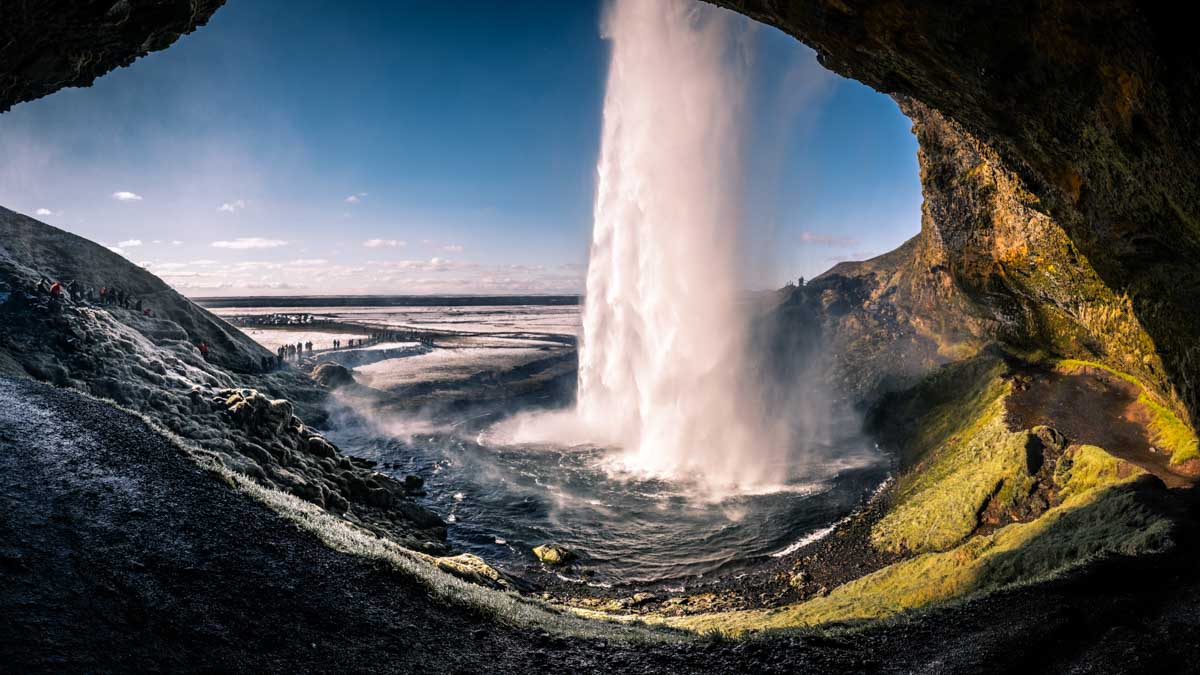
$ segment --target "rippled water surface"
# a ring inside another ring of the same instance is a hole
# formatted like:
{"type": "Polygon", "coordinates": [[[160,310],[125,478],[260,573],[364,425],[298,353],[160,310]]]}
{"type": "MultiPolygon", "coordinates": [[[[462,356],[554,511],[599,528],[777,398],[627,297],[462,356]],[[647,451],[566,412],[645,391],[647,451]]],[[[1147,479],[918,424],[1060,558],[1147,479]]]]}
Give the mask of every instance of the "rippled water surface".
{"type": "MultiPolygon", "coordinates": [[[[546,542],[557,542],[580,553],[582,560],[562,575],[582,583],[679,582],[732,570],[827,532],[832,524],[849,514],[886,477],[887,463],[869,440],[851,431],[859,427],[854,414],[827,421],[837,441],[808,446],[807,461],[791,461],[775,468],[779,483],[753,494],[735,491],[720,500],[686,482],[640,478],[615,471],[613,453],[593,447],[514,446],[490,443],[489,431],[500,414],[520,409],[499,398],[492,406],[446,415],[436,424],[355,404],[355,410],[372,421],[348,421],[329,435],[346,453],[377,460],[381,470],[401,478],[412,473],[427,479],[427,504],[449,522],[449,538],[453,546],[479,555],[507,571],[521,574],[540,569],[530,549],[546,542]]],[[[444,389],[474,395],[473,384],[573,350],[566,338],[577,332],[578,307],[513,306],[509,307],[265,307],[220,309],[227,316],[304,311],[342,326],[424,328],[442,331],[430,349],[354,360],[358,382],[407,402],[415,390],[444,389]]],[[[319,347],[333,339],[331,333],[311,338],[319,347]]],[[[371,352],[377,345],[355,351],[371,352]]]]}
{"type": "Polygon", "coordinates": [[[496,448],[448,433],[419,434],[407,439],[385,438],[366,431],[341,430],[332,439],[353,454],[378,460],[382,470],[402,478],[409,473],[425,476],[430,495],[425,502],[450,522],[449,537],[453,545],[481,556],[509,572],[523,573],[537,564],[529,549],[546,542],[557,542],[579,553],[582,559],[566,576],[597,584],[683,580],[722,571],[784,551],[799,540],[819,534],[854,509],[884,478],[887,470],[878,453],[865,441],[827,450],[836,458],[793,469],[793,478],[760,493],[736,493],[714,501],[687,484],[611,473],[608,453],[600,449],[496,448]]]}

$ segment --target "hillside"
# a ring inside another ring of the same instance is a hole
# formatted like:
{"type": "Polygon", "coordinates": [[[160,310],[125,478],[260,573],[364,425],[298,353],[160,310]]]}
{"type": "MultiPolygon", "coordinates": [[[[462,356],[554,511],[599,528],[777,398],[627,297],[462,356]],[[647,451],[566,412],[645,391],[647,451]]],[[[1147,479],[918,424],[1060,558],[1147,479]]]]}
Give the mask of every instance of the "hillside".
{"type": "Polygon", "coordinates": [[[323,507],[365,527],[433,552],[446,552],[444,523],[434,514],[414,503],[404,485],[372,470],[370,463],[345,457],[314,428],[322,423],[324,392],[305,375],[288,367],[274,368],[262,360],[270,354],[244,334],[182,296],[147,271],[99,245],[11,211],[0,209],[0,374],[29,377],[78,390],[140,412],[158,426],[193,443],[229,469],[323,507]],[[143,303],[143,311],[84,299],[87,287],[120,289],[143,303]],[[77,298],[66,292],[63,302],[53,304],[37,284],[42,277],[75,284],[77,298]],[[201,342],[211,346],[207,360],[197,348],[201,342]]]}

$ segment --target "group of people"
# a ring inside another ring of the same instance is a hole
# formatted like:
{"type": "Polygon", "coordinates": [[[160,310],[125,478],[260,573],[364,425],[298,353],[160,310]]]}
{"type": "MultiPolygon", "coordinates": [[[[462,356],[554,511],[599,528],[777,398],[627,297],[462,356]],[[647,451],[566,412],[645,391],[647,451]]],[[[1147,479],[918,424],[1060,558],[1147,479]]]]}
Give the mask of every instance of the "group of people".
{"type": "Polygon", "coordinates": [[[370,330],[367,339],[350,340],[349,347],[390,342],[419,342],[426,345],[433,345],[433,337],[431,333],[408,329],[402,330],[387,330],[370,330]]]}
{"type": "Polygon", "coordinates": [[[81,289],[75,279],[61,282],[42,276],[37,285],[37,290],[48,298],[50,309],[59,308],[63,302],[82,303],[104,306],[115,306],[140,312],[147,316],[154,316],[153,310],[145,306],[141,298],[117,287],[103,286],[99,288],[88,286],[81,289]]]}
{"type": "Polygon", "coordinates": [[[102,305],[118,306],[126,309],[143,310],[142,300],[122,289],[115,287],[100,287],[97,294],[90,286],[85,292],[85,298],[92,302],[102,305]]]}
{"type": "Polygon", "coordinates": [[[306,353],[311,354],[313,350],[313,343],[310,341],[306,342],[300,342],[293,344],[287,344],[280,346],[277,350],[277,356],[280,360],[293,359],[298,359],[306,353]]]}

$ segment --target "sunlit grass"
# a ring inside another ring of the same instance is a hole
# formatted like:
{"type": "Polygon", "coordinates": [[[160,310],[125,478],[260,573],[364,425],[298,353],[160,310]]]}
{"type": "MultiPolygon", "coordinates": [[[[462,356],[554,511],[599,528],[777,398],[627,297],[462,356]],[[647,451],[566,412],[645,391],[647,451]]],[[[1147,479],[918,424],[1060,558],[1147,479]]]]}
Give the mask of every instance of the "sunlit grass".
{"type": "Polygon", "coordinates": [[[1079,467],[1066,472],[1064,491],[1071,495],[1061,504],[1033,522],[1009,525],[990,535],[976,537],[956,548],[943,552],[925,554],[893,565],[834,589],[829,595],[787,607],[664,619],[666,625],[706,633],[718,631],[731,635],[754,631],[797,628],[831,623],[881,619],[968,598],[1004,588],[1047,580],[1094,560],[1111,555],[1134,555],[1164,550],[1170,546],[1170,523],[1140,504],[1133,486],[1126,484],[1141,473],[1117,480],[1114,459],[1096,449],[1085,452],[1079,467]]]}

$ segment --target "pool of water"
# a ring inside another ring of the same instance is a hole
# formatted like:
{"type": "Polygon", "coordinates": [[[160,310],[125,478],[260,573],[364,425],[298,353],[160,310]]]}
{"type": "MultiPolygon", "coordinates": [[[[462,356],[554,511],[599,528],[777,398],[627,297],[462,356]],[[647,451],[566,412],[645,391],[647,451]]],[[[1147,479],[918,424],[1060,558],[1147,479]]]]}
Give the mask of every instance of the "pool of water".
{"type": "Polygon", "coordinates": [[[531,548],[552,541],[574,550],[581,558],[570,570],[555,572],[578,582],[605,585],[628,583],[684,582],[725,572],[786,551],[798,541],[819,536],[848,514],[887,477],[888,463],[869,440],[858,436],[809,452],[807,458],[779,468],[780,483],[762,490],[735,491],[718,499],[689,482],[637,477],[612,471],[612,451],[596,448],[495,447],[485,444],[486,434],[451,430],[429,431],[428,427],[412,435],[385,434],[363,427],[338,430],[330,436],[346,453],[380,461],[380,470],[402,478],[407,473],[424,477],[429,494],[424,502],[449,522],[449,540],[455,547],[478,555],[509,573],[524,574],[540,570],[531,548]]]}

